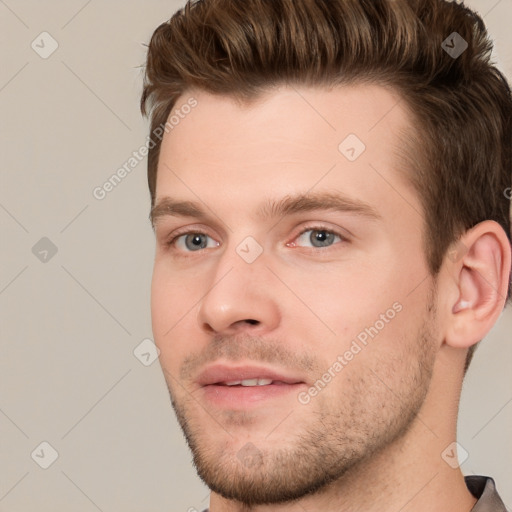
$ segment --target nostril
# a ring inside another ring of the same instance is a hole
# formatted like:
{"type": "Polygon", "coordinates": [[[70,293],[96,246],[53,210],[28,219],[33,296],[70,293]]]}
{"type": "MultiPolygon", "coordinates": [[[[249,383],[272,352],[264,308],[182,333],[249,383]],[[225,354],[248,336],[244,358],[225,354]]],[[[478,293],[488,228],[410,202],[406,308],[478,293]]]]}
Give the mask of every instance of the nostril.
{"type": "Polygon", "coordinates": [[[251,319],[246,319],[245,322],[250,323],[252,325],[258,324],[259,322],[259,321],[251,319]]]}

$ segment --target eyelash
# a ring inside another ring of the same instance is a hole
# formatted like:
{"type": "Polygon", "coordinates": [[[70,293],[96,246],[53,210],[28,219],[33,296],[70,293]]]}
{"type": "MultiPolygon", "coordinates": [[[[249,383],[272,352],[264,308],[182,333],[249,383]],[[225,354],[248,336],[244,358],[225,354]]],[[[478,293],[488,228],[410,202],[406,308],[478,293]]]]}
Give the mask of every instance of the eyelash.
{"type": "MultiPolygon", "coordinates": [[[[337,243],[346,243],[350,241],[338,231],[332,229],[326,226],[318,225],[313,225],[304,228],[303,230],[294,237],[294,240],[298,239],[305,233],[309,231],[314,231],[325,232],[337,236],[342,241],[337,243]]],[[[206,233],[199,230],[190,230],[176,233],[170,240],[166,242],[166,246],[177,251],[175,244],[178,239],[184,235],[195,234],[210,236],[206,233]]],[[[332,248],[334,245],[323,247],[313,247],[307,248],[316,251],[321,250],[325,252],[332,248]]],[[[204,249],[196,251],[190,251],[185,254],[190,255],[195,252],[200,253],[204,251],[204,249]]]]}

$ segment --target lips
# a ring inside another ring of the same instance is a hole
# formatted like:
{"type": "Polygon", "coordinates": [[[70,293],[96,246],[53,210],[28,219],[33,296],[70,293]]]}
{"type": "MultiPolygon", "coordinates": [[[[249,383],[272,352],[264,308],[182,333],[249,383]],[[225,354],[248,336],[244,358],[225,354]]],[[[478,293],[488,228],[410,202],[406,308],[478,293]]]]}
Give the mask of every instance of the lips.
{"type": "Polygon", "coordinates": [[[247,387],[277,385],[291,385],[305,383],[301,376],[293,375],[288,372],[273,369],[261,366],[232,366],[219,364],[215,364],[205,368],[198,377],[197,382],[201,387],[210,386],[227,386],[231,387],[238,386],[247,387]]]}
{"type": "Polygon", "coordinates": [[[205,367],[196,380],[196,384],[199,385],[199,400],[203,400],[206,405],[220,410],[239,411],[255,410],[259,408],[271,408],[282,407],[283,401],[289,404],[306,385],[304,378],[297,374],[293,374],[288,371],[256,365],[244,365],[236,366],[216,363],[205,367]]]}

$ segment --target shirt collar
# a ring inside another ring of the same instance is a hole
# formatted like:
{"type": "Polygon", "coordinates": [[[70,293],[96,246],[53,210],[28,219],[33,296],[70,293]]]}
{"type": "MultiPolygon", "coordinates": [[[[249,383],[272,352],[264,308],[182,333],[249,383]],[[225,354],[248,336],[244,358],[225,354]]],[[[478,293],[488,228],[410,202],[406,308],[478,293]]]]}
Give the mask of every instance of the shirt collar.
{"type": "Polygon", "coordinates": [[[503,502],[497,492],[494,480],[490,477],[472,475],[464,477],[468,489],[478,501],[472,509],[471,512],[508,512],[503,502]]]}

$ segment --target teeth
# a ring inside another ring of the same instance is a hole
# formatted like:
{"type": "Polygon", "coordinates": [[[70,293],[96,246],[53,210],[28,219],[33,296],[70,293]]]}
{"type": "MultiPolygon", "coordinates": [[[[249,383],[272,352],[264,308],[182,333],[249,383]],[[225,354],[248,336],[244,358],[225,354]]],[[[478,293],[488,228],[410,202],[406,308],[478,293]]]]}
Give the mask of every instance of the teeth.
{"type": "Polygon", "coordinates": [[[258,386],[269,385],[273,382],[272,379],[259,379],[255,378],[257,379],[249,379],[234,381],[226,382],[225,385],[230,386],[240,385],[249,387],[250,386],[258,386]]]}
{"type": "Polygon", "coordinates": [[[272,383],[272,379],[247,379],[249,380],[242,381],[242,386],[252,386],[259,385],[257,386],[269,385],[272,383]]]}
{"type": "Polygon", "coordinates": [[[244,386],[257,386],[258,384],[258,379],[245,379],[247,380],[242,380],[241,385],[244,386]]]}

